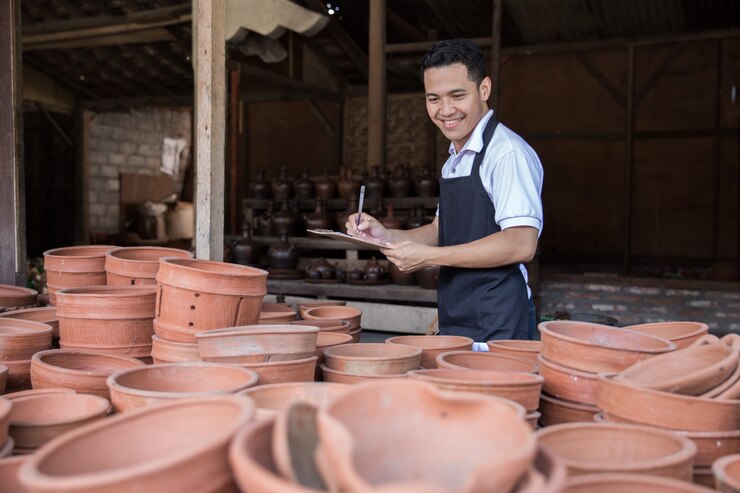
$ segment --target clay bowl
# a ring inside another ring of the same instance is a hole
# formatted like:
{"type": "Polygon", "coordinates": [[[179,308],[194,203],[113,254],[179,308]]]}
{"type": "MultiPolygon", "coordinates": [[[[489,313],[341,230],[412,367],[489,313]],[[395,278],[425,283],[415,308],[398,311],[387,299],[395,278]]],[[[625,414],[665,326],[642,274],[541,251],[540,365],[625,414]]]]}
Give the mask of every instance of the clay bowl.
{"type": "Polygon", "coordinates": [[[0,459],[10,457],[14,451],[15,448],[13,438],[9,436],[8,437],[4,444],[0,444],[0,459]]]}
{"type": "Polygon", "coordinates": [[[596,474],[579,476],[568,479],[564,488],[560,493],[624,493],[628,492],[651,493],[710,493],[715,491],[705,487],[687,482],[668,478],[637,474],[596,474]]]}
{"type": "Polygon", "coordinates": [[[555,425],[536,431],[538,443],[548,449],[566,463],[569,476],[609,472],[622,473],[648,474],[690,481],[692,476],[693,461],[697,448],[695,444],[688,439],[672,432],[651,427],[622,424],[585,422],[555,425]]]}
{"type": "Polygon", "coordinates": [[[706,335],[687,348],[660,355],[637,363],[623,371],[615,378],[619,381],[627,382],[640,387],[687,395],[700,395],[716,387],[729,378],[740,362],[740,344],[732,347],[722,342],[715,336],[706,335]]]}
{"type": "Polygon", "coordinates": [[[538,424],[541,418],[541,412],[537,411],[526,414],[525,420],[530,426],[533,431],[536,431],[538,427],[538,424]]]}
{"type": "Polygon", "coordinates": [[[122,370],[110,375],[107,380],[114,409],[119,412],[124,412],[161,403],[170,400],[232,394],[256,385],[258,381],[258,375],[254,371],[236,366],[202,362],[185,362],[179,363],[152,365],[122,370]]]}
{"type": "Polygon", "coordinates": [[[213,330],[195,334],[201,358],[205,361],[232,363],[255,363],[275,361],[285,361],[305,358],[315,354],[316,350],[316,341],[319,328],[303,325],[275,324],[271,325],[252,325],[213,330]]]}
{"type": "Polygon", "coordinates": [[[697,340],[708,333],[708,328],[707,324],[696,322],[660,322],[658,323],[650,323],[640,324],[623,327],[623,329],[637,331],[641,333],[653,335],[674,342],[679,350],[689,346],[697,340]]]}
{"type": "Polygon", "coordinates": [[[47,324],[52,327],[52,338],[59,338],[59,320],[56,314],[56,306],[47,306],[43,307],[30,308],[5,312],[0,314],[0,318],[10,318],[26,320],[47,324]]]}
{"type": "Polygon", "coordinates": [[[18,478],[18,471],[23,463],[27,460],[27,456],[16,456],[0,459],[0,484],[4,493],[25,493],[29,491],[20,482],[18,478]]]}
{"type": "Polygon", "coordinates": [[[213,492],[226,490],[232,483],[227,457],[228,445],[234,434],[252,419],[254,406],[251,400],[232,396],[220,396],[207,398],[181,400],[118,415],[65,434],[33,454],[21,468],[19,474],[22,483],[35,492],[65,492],[96,493],[119,492],[134,489],[141,492],[213,492]]]}
{"type": "Polygon", "coordinates": [[[694,484],[704,486],[712,490],[716,489],[715,488],[715,477],[711,468],[705,468],[695,467],[693,471],[693,476],[692,481],[694,484]]]}
{"type": "Polygon", "coordinates": [[[596,391],[597,373],[585,372],[565,367],[557,364],[539,355],[538,360],[540,367],[540,373],[544,378],[543,391],[559,399],[568,400],[588,404],[595,405],[596,401],[596,391]]]}
{"type": "Polygon", "coordinates": [[[597,388],[597,406],[604,412],[623,420],[664,428],[692,431],[730,431],[740,429],[740,400],[724,400],[687,396],[643,388],[615,380],[615,374],[602,374],[598,375],[597,388]]]}
{"type": "Polygon", "coordinates": [[[403,379],[407,378],[407,374],[355,374],[329,368],[324,363],[320,367],[322,377],[324,382],[344,384],[351,384],[364,383],[370,381],[381,381],[397,379],[403,379]]]}
{"type": "Polygon", "coordinates": [[[720,458],[712,464],[712,470],[714,474],[717,489],[722,492],[732,493],[736,493],[740,492],[740,454],[736,454],[720,458]]]}
{"type": "MultiPolygon", "coordinates": [[[[350,333],[351,325],[349,322],[341,320],[299,320],[297,321],[289,322],[290,325],[294,325],[311,326],[319,328],[319,332],[334,332],[348,334],[350,333]]],[[[357,328],[352,330],[358,330],[357,328]]]]}
{"type": "Polygon", "coordinates": [[[37,306],[38,292],[32,289],[13,285],[4,284],[0,284],[0,313],[9,311],[13,311],[37,306]]]}
{"type": "Polygon", "coordinates": [[[52,439],[71,430],[105,417],[110,409],[110,402],[100,396],[81,394],[49,393],[13,399],[13,408],[10,415],[10,433],[14,439],[16,448],[27,449],[37,449],[52,439]]]}
{"type": "Polygon", "coordinates": [[[303,313],[310,308],[332,306],[346,306],[347,301],[323,300],[314,300],[309,302],[300,302],[296,303],[296,309],[299,315],[302,320],[304,318],[303,313]]]}
{"type": "Polygon", "coordinates": [[[361,491],[383,482],[389,486],[406,481],[432,485],[452,491],[509,491],[530,465],[536,453],[536,441],[527,424],[508,406],[495,399],[483,395],[442,392],[423,382],[408,380],[366,383],[352,387],[336,398],[318,413],[320,444],[317,454],[317,464],[327,482],[350,491],[361,491]]]}
{"type": "Polygon", "coordinates": [[[7,366],[0,364],[0,394],[3,394],[5,390],[7,381],[8,373],[9,371],[7,366]]]}
{"type": "Polygon", "coordinates": [[[186,343],[169,341],[156,335],[152,337],[152,347],[151,354],[154,364],[171,363],[175,363],[201,360],[197,343],[186,343]]]}
{"type": "Polygon", "coordinates": [[[305,401],[321,407],[348,388],[341,384],[322,382],[296,382],[287,383],[256,386],[239,392],[236,395],[250,397],[256,405],[258,418],[266,418],[273,417],[279,413],[285,411],[295,401],[305,401]]]}
{"type": "Polygon", "coordinates": [[[293,382],[309,382],[314,381],[317,361],[318,357],[314,355],[306,358],[291,360],[239,364],[240,367],[251,369],[257,373],[259,377],[259,384],[262,385],[293,382]]]}
{"type": "Polygon", "coordinates": [[[541,349],[542,344],[541,341],[519,340],[494,340],[486,342],[490,352],[516,356],[526,358],[536,362],[541,349]]]}
{"type": "Polygon", "coordinates": [[[51,348],[52,340],[52,328],[50,325],[34,321],[11,318],[0,318],[0,361],[29,360],[37,352],[46,350],[51,348]]]}
{"type": "Polygon", "coordinates": [[[440,354],[437,357],[438,368],[457,369],[469,369],[493,371],[517,372],[528,373],[538,373],[539,369],[537,363],[531,361],[523,358],[487,352],[459,351],[453,351],[440,354]]]}
{"type": "Polygon", "coordinates": [[[66,344],[60,341],[59,345],[60,349],[77,352],[90,352],[103,353],[111,355],[128,357],[137,359],[147,364],[151,364],[152,360],[151,356],[152,344],[126,346],[124,347],[101,347],[79,346],[71,344],[66,344]]]}
{"type": "Polygon", "coordinates": [[[0,397],[0,447],[7,441],[8,437],[8,431],[10,419],[12,408],[12,401],[0,397]]]}
{"type": "Polygon", "coordinates": [[[2,361],[2,364],[8,369],[6,380],[6,392],[12,392],[31,389],[31,359],[26,360],[22,360],[2,361]]]}
{"type": "Polygon", "coordinates": [[[351,325],[350,330],[355,330],[361,326],[361,320],[362,312],[360,309],[348,306],[320,306],[307,309],[300,316],[305,320],[347,320],[351,325]]]}
{"type": "Polygon", "coordinates": [[[47,276],[47,286],[51,304],[56,305],[56,291],[64,288],[106,285],[105,256],[107,252],[118,247],[110,245],[86,245],[82,246],[65,247],[44,251],[44,266],[47,276]]]}
{"type": "Polygon", "coordinates": [[[538,445],[537,455],[527,474],[522,478],[513,491],[516,493],[560,493],[567,479],[567,470],[563,461],[559,459],[546,448],[538,445]]]}
{"type": "Polygon", "coordinates": [[[361,334],[362,328],[358,328],[356,329],[351,330],[349,334],[352,336],[352,343],[359,343],[361,339],[361,334]]]}
{"type": "Polygon", "coordinates": [[[128,247],[116,248],[107,252],[105,259],[106,280],[108,285],[156,285],[156,278],[159,268],[159,258],[167,257],[193,258],[193,254],[186,250],[162,247],[144,247],[128,247]]]}
{"type": "Polygon", "coordinates": [[[347,334],[330,332],[320,332],[317,334],[316,345],[316,355],[319,357],[318,364],[324,363],[324,350],[331,347],[352,343],[353,339],[351,335],[347,334]]]}
{"type": "Polygon", "coordinates": [[[655,336],[593,323],[556,320],[540,323],[539,328],[542,340],[542,355],[549,360],[563,366],[588,372],[613,371],[621,371],[639,361],[677,349],[676,345],[669,341],[655,336]]]}
{"type": "Polygon", "coordinates": [[[418,368],[421,360],[422,352],[420,348],[398,344],[370,343],[358,343],[331,347],[324,350],[325,364],[329,369],[336,370],[356,375],[385,375],[404,374],[409,371],[418,368]]]}
{"type": "Polygon", "coordinates": [[[467,337],[450,335],[438,335],[434,336],[428,335],[413,335],[411,336],[399,336],[386,339],[385,343],[402,344],[417,347],[422,349],[421,367],[428,369],[432,369],[437,368],[436,357],[441,353],[460,350],[472,350],[473,340],[467,337]]]}
{"type": "Polygon", "coordinates": [[[543,393],[540,397],[540,405],[539,409],[541,413],[540,424],[544,427],[565,423],[584,422],[592,422],[594,415],[599,412],[599,408],[595,406],[556,398],[543,393]]]}
{"type": "Polygon", "coordinates": [[[297,312],[291,308],[287,304],[279,303],[263,302],[258,324],[286,323],[297,320],[297,312]]]}
{"type": "Polygon", "coordinates": [[[92,394],[111,399],[106,380],[109,376],[117,371],[124,369],[145,366],[139,359],[101,353],[87,352],[79,352],[64,350],[50,350],[36,353],[31,360],[31,380],[34,388],[70,388],[79,393],[92,394]]]}
{"type": "Polygon", "coordinates": [[[528,413],[536,411],[539,405],[540,393],[544,378],[538,375],[524,373],[461,369],[426,369],[411,371],[407,374],[410,378],[428,382],[434,385],[441,390],[464,392],[473,392],[505,398],[509,399],[522,405],[528,413]]]}

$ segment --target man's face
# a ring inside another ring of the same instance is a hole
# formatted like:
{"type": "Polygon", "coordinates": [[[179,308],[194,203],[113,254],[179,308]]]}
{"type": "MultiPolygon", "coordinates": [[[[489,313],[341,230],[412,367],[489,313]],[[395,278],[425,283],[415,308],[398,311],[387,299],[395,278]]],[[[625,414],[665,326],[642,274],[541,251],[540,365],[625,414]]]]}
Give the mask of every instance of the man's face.
{"type": "Polygon", "coordinates": [[[469,79],[466,67],[459,62],[448,66],[430,68],[424,71],[424,82],[426,97],[426,105],[429,116],[435,124],[449,140],[453,142],[456,150],[460,151],[480,120],[488,110],[486,102],[490,94],[491,82],[487,76],[477,88],[475,82],[469,79]]]}

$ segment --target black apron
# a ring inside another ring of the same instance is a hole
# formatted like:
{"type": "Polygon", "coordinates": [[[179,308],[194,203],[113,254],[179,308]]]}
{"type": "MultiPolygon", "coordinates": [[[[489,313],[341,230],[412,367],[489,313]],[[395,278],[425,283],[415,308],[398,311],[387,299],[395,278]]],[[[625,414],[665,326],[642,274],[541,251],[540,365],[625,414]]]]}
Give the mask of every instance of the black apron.
{"type": "MultiPolygon", "coordinates": [[[[499,339],[528,339],[528,296],[526,284],[518,264],[494,268],[474,269],[441,266],[438,290],[438,307],[440,334],[468,336],[477,342],[499,339]]],[[[476,154],[470,176],[440,179],[439,218],[438,246],[457,245],[472,242],[502,230],[495,222],[495,208],[480,179],[480,167],[487,148],[499,121],[492,115],[483,131],[483,148],[476,154]]]]}

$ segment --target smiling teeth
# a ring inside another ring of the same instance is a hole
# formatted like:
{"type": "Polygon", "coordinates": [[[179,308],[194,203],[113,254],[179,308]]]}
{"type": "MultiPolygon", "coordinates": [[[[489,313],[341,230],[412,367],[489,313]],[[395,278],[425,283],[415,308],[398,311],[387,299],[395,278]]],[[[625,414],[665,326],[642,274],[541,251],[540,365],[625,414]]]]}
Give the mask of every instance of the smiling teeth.
{"type": "Polygon", "coordinates": [[[452,120],[443,120],[443,124],[446,126],[453,126],[457,124],[462,120],[460,119],[456,119],[452,120]]]}

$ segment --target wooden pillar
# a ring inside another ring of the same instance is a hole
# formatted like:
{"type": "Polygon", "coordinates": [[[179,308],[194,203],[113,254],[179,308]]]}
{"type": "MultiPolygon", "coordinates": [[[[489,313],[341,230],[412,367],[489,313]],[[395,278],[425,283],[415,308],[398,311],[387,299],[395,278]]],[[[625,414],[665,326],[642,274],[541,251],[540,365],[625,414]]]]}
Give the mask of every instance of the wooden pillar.
{"type": "Polygon", "coordinates": [[[624,220],[623,227],[624,231],[623,258],[623,274],[628,275],[630,270],[631,256],[632,224],[632,181],[634,158],[633,154],[634,150],[634,120],[635,98],[635,44],[630,44],[628,48],[627,87],[627,97],[625,127],[626,140],[625,159],[624,190],[624,220]]]}
{"type": "Polygon", "coordinates": [[[75,113],[75,143],[76,147],[75,152],[75,189],[77,192],[75,199],[75,216],[76,220],[75,229],[75,239],[78,244],[86,244],[90,242],[89,191],[89,132],[92,116],[91,112],[82,108],[78,103],[75,113]]]}
{"type": "Polygon", "coordinates": [[[25,192],[23,165],[23,138],[21,40],[21,31],[20,0],[5,0],[0,3],[0,283],[25,285],[27,268],[26,261],[25,213],[25,192]]]}
{"type": "Polygon", "coordinates": [[[492,86],[491,105],[495,110],[498,116],[499,112],[500,78],[501,35],[502,15],[502,8],[503,0],[493,0],[492,26],[491,45],[491,60],[490,64],[491,68],[492,86]]]}
{"type": "Polygon", "coordinates": [[[241,67],[239,63],[237,66],[230,71],[230,95],[229,115],[230,119],[229,134],[230,187],[230,233],[236,236],[238,229],[239,212],[238,197],[239,186],[238,177],[239,148],[238,144],[239,132],[240,102],[240,91],[239,93],[241,67]]]}
{"type": "Polygon", "coordinates": [[[224,212],[225,140],[225,73],[224,0],[193,0],[193,5],[195,78],[194,82],[195,98],[195,106],[196,158],[195,162],[196,182],[196,257],[202,259],[223,260],[224,212]]]}
{"type": "Polygon", "coordinates": [[[385,54],[386,33],[385,24],[385,14],[386,0],[370,0],[369,5],[370,22],[369,31],[369,60],[368,93],[368,130],[367,167],[380,166],[382,171],[385,166],[386,114],[386,77],[385,54]]]}

